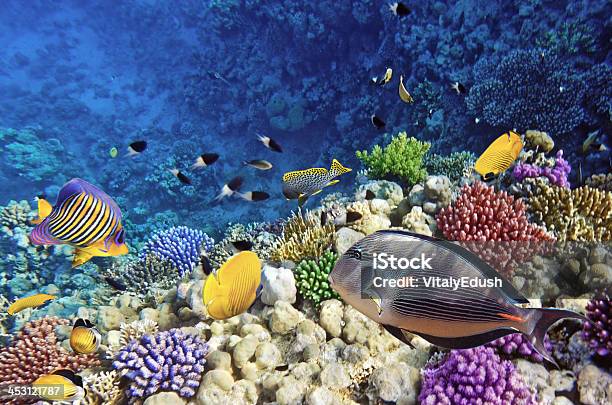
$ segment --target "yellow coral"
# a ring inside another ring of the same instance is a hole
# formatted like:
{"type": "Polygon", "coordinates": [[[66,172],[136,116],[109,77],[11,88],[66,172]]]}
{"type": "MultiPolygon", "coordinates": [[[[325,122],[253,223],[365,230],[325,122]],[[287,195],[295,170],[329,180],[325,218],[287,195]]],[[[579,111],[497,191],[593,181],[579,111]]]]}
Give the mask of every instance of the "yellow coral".
{"type": "Polygon", "coordinates": [[[270,255],[271,260],[276,261],[290,260],[296,263],[307,258],[318,258],[333,244],[335,235],[335,226],[330,223],[323,225],[318,217],[311,213],[298,211],[291,216],[284,226],[282,239],[275,244],[270,255]]]}
{"type": "Polygon", "coordinates": [[[612,192],[605,191],[585,186],[572,190],[562,187],[546,185],[539,188],[539,193],[529,198],[529,209],[536,221],[545,226],[549,231],[553,231],[558,239],[562,241],[608,241],[612,239],[612,192]]]}
{"type": "Polygon", "coordinates": [[[544,152],[548,152],[554,148],[554,142],[552,138],[545,132],[538,131],[534,130],[527,130],[525,134],[525,139],[528,144],[533,147],[537,147],[544,152]]]}
{"type": "Polygon", "coordinates": [[[101,371],[84,377],[84,387],[86,390],[86,397],[76,403],[76,405],[113,405],[121,403],[123,396],[123,391],[120,387],[120,375],[114,370],[109,372],[101,371]]]}
{"type": "Polygon", "coordinates": [[[596,188],[607,191],[612,191],[612,172],[607,174],[595,174],[591,176],[585,180],[585,184],[593,188],[596,188]]]}
{"type": "MultiPolygon", "coordinates": [[[[351,203],[346,207],[347,211],[352,211],[361,214],[361,218],[347,226],[357,231],[368,235],[382,229],[386,229],[390,227],[391,224],[387,216],[389,214],[389,210],[382,209],[377,206],[376,200],[371,200],[369,201],[357,201],[351,203]]],[[[389,209],[388,204],[383,200],[379,200],[377,201],[385,203],[387,209],[389,209]]]]}

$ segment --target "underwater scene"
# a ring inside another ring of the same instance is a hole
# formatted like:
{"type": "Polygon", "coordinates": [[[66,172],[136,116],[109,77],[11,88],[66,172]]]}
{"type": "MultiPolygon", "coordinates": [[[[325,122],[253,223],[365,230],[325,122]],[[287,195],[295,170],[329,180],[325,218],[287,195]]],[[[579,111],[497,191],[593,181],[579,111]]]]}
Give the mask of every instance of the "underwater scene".
{"type": "Polygon", "coordinates": [[[612,59],[612,2],[604,0],[441,0],[437,1],[321,0],[3,0],[0,5],[0,398],[4,404],[141,404],[396,405],[507,404],[595,405],[612,403],[612,59]]]}

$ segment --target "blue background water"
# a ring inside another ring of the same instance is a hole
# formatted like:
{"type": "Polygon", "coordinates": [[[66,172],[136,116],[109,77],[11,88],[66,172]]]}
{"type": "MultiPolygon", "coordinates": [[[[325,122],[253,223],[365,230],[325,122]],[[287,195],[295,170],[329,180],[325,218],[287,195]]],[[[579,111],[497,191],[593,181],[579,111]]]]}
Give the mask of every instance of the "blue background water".
{"type": "Polygon", "coordinates": [[[369,123],[374,112],[386,121],[389,135],[401,130],[432,143],[438,153],[467,149],[479,154],[490,141],[508,128],[548,130],[575,166],[580,161],[586,174],[609,171],[609,152],[578,155],[578,148],[589,132],[600,130],[600,140],[606,143],[610,130],[612,4],[604,0],[578,1],[508,1],[406,2],[413,12],[400,20],[390,12],[386,1],[162,1],[134,1],[3,1],[0,10],[0,126],[22,130],[30,126],[30,135],[5,136],[0,140],[5,154],[0,165],[0,205],[12,199],[30,199],[43,191],[53,202],[60,186],[73,177],[81,177],[101,187],[117,200],[125,214],[128,233],[139,240],[156,228],[182,223],[214,233],[227,223],[271,220],[287,214],[296,206],[282,199],[280,177],[287,170],[329,165],[333,157],[355,170],[328,191],[352,191],[359,164],[353,151],[370,147],[385,137],[369,123]],[[273,195],[269,201],[254,204],[230,198],[217,205],[210,203],[223,183],[239,173],[247,178],[243,190],[265,190],[273,195]],[[188,169],[197,155],[204,152],[217,152],[222,156],[214,166],[194,173],[188,169]],[[140,139],[150,142],[146,153],[133,159],[123,158],[128,142],[140,139]],[[280,155],[265,149],[254,136],[258,132],[270,135],[286,150],[280,155]],[[269,159],[276,167],[265,173],[241,166],[243,159],[269,159]],[[416,100],[411,106],[401,102],[396,92],[399,73],[416,100]],[[394,81],[386,87],[372,86],[369,78],[382,75],[387,66],[394,68],[394,81]],[[544,51],[552,82],[544,83],[534,74],[541,66],[537,55],[544,51]],[[182,185],[166,169],[178,167],[193,180],[193,186],[182,185]],[[528,111],[519,105],[535,95],[547,98],[547,103],[528,111]],[[514,79],[491,71],[504,63],[516,67],[514,79]],[[457,95],[449,85],[458,80],[468,88],[469,95],[457,95]],[[219,72],[229,83],[213,78],[209,72],[219,72]],[[119,148],[119,158],[109,157],[111,147],[119,148]]]}

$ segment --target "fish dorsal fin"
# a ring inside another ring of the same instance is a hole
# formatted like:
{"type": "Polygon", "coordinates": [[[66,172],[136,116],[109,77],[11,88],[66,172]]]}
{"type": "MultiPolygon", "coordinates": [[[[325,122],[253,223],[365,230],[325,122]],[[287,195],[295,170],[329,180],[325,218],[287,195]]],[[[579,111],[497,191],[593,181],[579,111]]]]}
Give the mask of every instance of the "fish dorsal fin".
{"type": "Polygon", "coordinates": [[[67,369],[58,369],[54,371],[53,370],[52,374],[61,376],[67,379],[76,385],[82,387],[83,385],[82,377],[76,374],[71,370],[67,369]]]}
{"type": "Polygon", "coordinates": [[[510,282],[486,262],[467,249],[453,242],[439,239],[432,237],[401,230],[385,230],[377,232],[385,233],[405,235],[430,242],[446,249],[461,257],[472,264],[486,277],[490,279],[502,279],[502,284],[501,291],[516,304],[525,304],[529,302],[510,282]]]}
{"type": "Polygon", "coordinates": [[[75,178],[66,183],[61,189],[57,197],[56,206],[60,205],[69,198],[74,195],[80,193],[84,191],[81,183],[82,179],[75,178]]]}
{"type": "Polygon", "coordinates": [[[38,218],[32,220],[32,223],[35,224],[41,223],[43,220],[51,214],[53,208],[49,202],[43,198],[38,198],[37,201],[38,214],[38,218]]]}
{"type": "Polygon", "coordinates": [[[88,327],[87,323],[86,323],[87,321],[82,318],[80,318],[76,320],[74,324],[73,329],[79,327],[88,327]]]}
{"type": "Polygon", "coordinates": [[[106,193],[95,186],[80,178],[74,178],[64,185],[60,191],[57,200],[56,205],[59,205],[68,198],[73,195],[82,192],[86,192],[100,199],[110,207],[120,221],[122,218],[122,214],[120,209],[113,199],[106,193]]]}

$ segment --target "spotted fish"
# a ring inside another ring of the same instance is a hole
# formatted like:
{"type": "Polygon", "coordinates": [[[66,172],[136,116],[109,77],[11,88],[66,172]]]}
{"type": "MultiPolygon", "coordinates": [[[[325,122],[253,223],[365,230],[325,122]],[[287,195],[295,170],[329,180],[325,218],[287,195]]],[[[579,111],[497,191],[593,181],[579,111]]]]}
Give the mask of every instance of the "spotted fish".
{"type": "MultiPolygon", "coordinates": [[[[39,212],[39,223],[32,231],[29,236],[30,241],[36,245],[66,244],[76,248],[72,266],[76,267],[86,262],[95,256],[114,256],[128,254],[128,249],[124,240],[124,230],[121,222],[122,216],[121,211],[113,199],[96,187],[81,179],[76,178],[71,180],[63,186],[59,193],[56,203],[51,210],[45,209],[39,212]]],[[[38,206],[47,207],[48,203],[43,203],[38,206]]]]}
{"type": "Polygon", "coordinates": [[[523,143],[520,135],[512,131],[503,134],[494,141],[483,153],[478,159],[475,164],[475,170],[482,176],[484,180],[488,180],[506,171],[517,159],[523,147],[523,143]]]}
{"type": "Polygon", "coordinates": [[[329,171],[325,168],[313,168],[289,172],[283,175],[283,194],[288,199],[298,199],[300,205],[304,203],[309,196],[315,195],[321,192],[323,188],[335,184],[340,181],[334,178],[353,170],[345,167],[334,158],[329,171]]]}
{"type": "Polygon", "coordinates": [[[544,346],[544,338],[548,329],[556,322],[565,318],[584,319],[584,317],[571,311],[552,308],[525,308],[518,305],[530,302],[494,269],[469,251],[453,243],[403,231],[378,231],[362,239],[345,252],[335,265],[328,278],[332,287],[344,301],[383,326],[394,336],[408,344],[409,339],[404,332],[416,334],[435,345],[452,349],[459,349],[475,347],[511,333],[524,333],[542,356],[554,363],[544,346]],[[398,285],[396,280],[405,280],[405,285],[398,285]],[[381,262],[383,254],[387,257],[381,262]]]}

